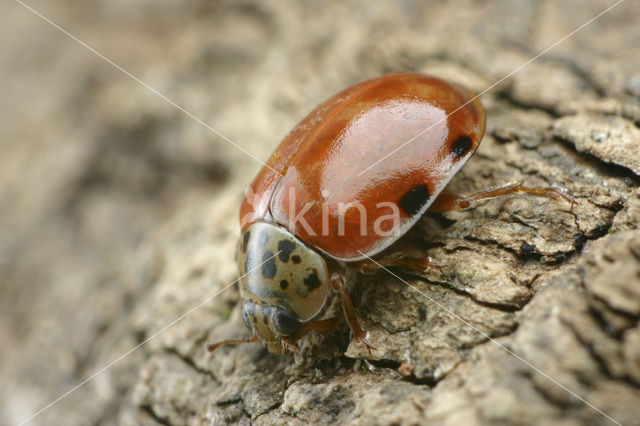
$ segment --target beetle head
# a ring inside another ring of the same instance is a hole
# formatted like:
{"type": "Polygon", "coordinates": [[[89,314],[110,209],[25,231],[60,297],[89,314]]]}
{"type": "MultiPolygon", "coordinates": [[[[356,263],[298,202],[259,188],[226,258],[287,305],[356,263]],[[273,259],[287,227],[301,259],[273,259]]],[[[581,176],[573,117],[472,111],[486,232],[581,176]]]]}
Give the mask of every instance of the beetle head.
{"type": "Polygon", "coordinates": [[[258,222],[251,225],[242,235],[239,243],[237,259],[241,275],[240,290],[244,302],[242,312],[243,321],[247,327],[264,340],[269,350],[278,353],[284,352],[297,337],[300,327],[319,313],[324,306],[329,292],[329,272],[324,258],[284,228],[272,223],[258,222]]]}

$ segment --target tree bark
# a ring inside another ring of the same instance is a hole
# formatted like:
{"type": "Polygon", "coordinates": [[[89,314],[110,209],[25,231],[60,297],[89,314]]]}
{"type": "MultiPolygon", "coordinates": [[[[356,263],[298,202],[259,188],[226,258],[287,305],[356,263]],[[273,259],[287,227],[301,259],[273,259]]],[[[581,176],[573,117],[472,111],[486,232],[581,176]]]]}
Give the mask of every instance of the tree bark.
{"type": "Polygon", "coordinates": [[[154,14],[117,1],[97,11],[70,1],[42,13],[61,25],[260,159],[266,159],[279,142],[314,105],[355,82],[389,72],[410,70],[436,75],[479,92],[487,113],[487,132],[480,148],[451,182],[448,190],[465,194],[511,182],[563,188],[578,201],[573,208],[566,201],[519,195],[483,202],[468,211],[428,214],[404,237],[414,251],[444,266],[444,274],[361,276],[349,292],[375,351],[371,354],[351,337],[346,325],[326,339],[312,334],[301,343],[302,356],[274,356],[257,343],[226,346],[208,354],[207,343],[249,335],[242,323],[236,279],[235,247],[239,232],[237,214],[244,189],[262,165],[17,5],[3,5],[16,21],[2,30],[6,40],[23,30],[38,37],[20,40],[0,64],[10,77],[1,83],[6,93],[23,86],[12,106],[3,105],[5,143],[0,149],[1,312],[0,339],[3,343],[0,423],[18,424],[89,377],[87,382],[31,420],[32,424],[293,424],[330,422],[356,424],[640,424],[640,57],[635,50],[640,3],[626,1],[522,68],[518,67],[614,3],[602,0],[376,3],[244,2],[154,2],[154,14]],[[8,61],[20,52],[35,52],[22,63],[8,61]]]}

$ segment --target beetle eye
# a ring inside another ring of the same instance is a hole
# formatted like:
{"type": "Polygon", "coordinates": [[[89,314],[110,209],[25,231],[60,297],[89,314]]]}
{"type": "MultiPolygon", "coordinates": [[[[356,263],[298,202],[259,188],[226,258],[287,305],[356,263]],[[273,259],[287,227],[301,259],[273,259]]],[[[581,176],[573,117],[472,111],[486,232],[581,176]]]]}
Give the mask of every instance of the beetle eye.
{"type": "Polygon", "coordinates": [[[274,316],[274,323],[276,328],[278,332],[284,335],[291,335],[297,332],[300,326],[300,322],[296,316],[292,313],[288,311],[280,309],[274,316]]]}

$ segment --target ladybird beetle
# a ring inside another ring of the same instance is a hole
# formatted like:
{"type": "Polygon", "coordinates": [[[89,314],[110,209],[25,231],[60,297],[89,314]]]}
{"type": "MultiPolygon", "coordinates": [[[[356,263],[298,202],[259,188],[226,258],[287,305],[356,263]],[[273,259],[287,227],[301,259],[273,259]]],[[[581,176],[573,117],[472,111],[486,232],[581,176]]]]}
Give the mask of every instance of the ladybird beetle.
{"type": "Polygon", "coordinates": [[[443,211],[469,208],[474,201],[520,192],[566,199],[573,204],[572,198],[555,188],[536,188],[512,185],[464,196],[443,192],[445,187],[478,147],[485,131],[485,112],[479,100],[465,89],[431,76],[415,73],[396,73],[359,83],[333,96],[317,107],[292,130],[275,151],[249,187],[240,210],[241,234],[237,249],[243,322],[254,334],[252,338],[227,340],[209,346],[210,352],[224,343],[263,340],[271,352],[297,351],[295,341],[311,329],[329,331],[334,326],[332,320],[318,320],[331,292],[338,292],[345,317],[357,341],[373,349],[360,325],[346,289],[348,278],[354,271],[368,273],[379,265],[401,267],[411,270],[441,267],[425,259],[408,258],[401,253],[388,253],[387,248],[409,230],[426,211],[443,211]]]}

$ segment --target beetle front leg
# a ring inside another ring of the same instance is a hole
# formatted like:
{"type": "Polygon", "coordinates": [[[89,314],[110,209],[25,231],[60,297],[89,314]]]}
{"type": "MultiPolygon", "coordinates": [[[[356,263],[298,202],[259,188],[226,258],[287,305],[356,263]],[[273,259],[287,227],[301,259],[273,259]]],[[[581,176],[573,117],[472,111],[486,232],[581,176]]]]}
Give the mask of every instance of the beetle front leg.
{"type": "Polygon", "coordinates": [[[428,210],[430,212],[440,212],[456,210],[463,210],[471,207],[473,203],[483,200],[495,198],[520,192],[540,196],[552,197],[557,199],[562,198],[571,203],[571,209],[576,203],[575,199],[557,188],[551,187],[530,187],[524,186],[519,183],[513,183],[501,187],[480,191],[472,195],[466,196],[450,193],[441,193],[431,205],[428,210]]]}
{"type": "Polygon", "coordinates": [[[230,339],[211,344],[207,347],[209,352],[213,352],[215,350],[220,346],[232,343],[246,343],[255,342],[258,340],[258,336],[254,335],[253,337],[244,339],[230,339]]]}
{"type": "Polygon", "coordinates": [[[364,345],[368,349],[370,356],[372,349],[375,349],[367,339],[366,337],[366,333],[359,324],[355,311],[349,296],[345,288],[344,278],[343,276],[335,275],[331,280],[331,284],[334,290],[338,291],[340,295],[342,309],[348,324],[354,335],[356,341],[364,345]]]}

